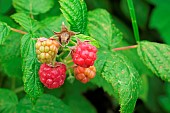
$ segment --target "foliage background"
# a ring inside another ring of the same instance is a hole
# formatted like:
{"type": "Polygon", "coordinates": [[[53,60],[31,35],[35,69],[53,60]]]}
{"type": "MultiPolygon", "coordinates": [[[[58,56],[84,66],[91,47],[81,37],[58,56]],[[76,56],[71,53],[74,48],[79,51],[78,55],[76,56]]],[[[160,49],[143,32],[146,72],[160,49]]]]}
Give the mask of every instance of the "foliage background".
{"type": "MultiPolygon", "coordinates": [[[[25,97],[25,92],[21,91],[16,88],[23,88],[21,64],[21,59],[19,47],[20,47],[20,40],[22,36],[21,34],[10,32],[9,37],[5,42],[3,42],[5,46],[1,45],[0,48],[0,87],[3,88],[11,89],[11,91],[2,89],[0,91],[0,111],[4,113],[12,113],[16,108],[19,112],[23,112],[20,108],[28,107],[24,109],[30,108],[32,113],[35,109],[41,112],[43,111],[42,107],[40,110],[41,103],[53,104],[57,105],[64,102],[66,105],[62,112],[66,112],[70,110],[75,113],[96,113],[94,112],[103,113],[114,113],[119,112],[119,107],[115,94],[113,98],[101,88],[99,88],[91,83],[84,85],[77,82],[70,84],[67,80],[63,88],[52,90],[45,89],[46,94],[40,97],[34,108],[29,104],[31,106],[23,106],[24,103],[31,103],[29,99],[25,97]],[[7,94],[13,98],[8,101],[5,102],[2,99],[7,94]],[[4,110],[5,106],[9,104],[9,109],[4,110]],[[49,94],[54,95],[49,98],[48,99],[49,94]],[[62,99],[60,100],[53,97],[55,97],[62,99]],[[45,102],[43,98],[47,98],[45,102]],[[67,105],[71,107],[67,109],[67,105]],[[12,92],[13,90],[16,94],[12,92]]],[[[142,77],[143,84],[141,93],[139,98],[135,107],[135,112],[138,113],[169,113],[170,111],[169,104],[170,106],[170,84],[162,80],[154,75],[150,70],[146,68],[137,55],[136,49],[132,50],[121,51],[117,52],[124,55],[131,61],[142,77]]],[[[154,42],[164,43],[170,45],[170,15],[169,0],[164,0],[164,3],[160,0],[133,0],[135,8],[137,20],[139,27],[140,34],[141,40],[146,40],[154,42]]],[[[33,29],[25,27],[21,28],[15,21],[18,15],[12,15],[16,12],[16,8],[19,12],[21,10],[14,5],[20,0],[0,0],[0,21],[4,22],[12,27],[17,28],[23,30],[23,28],[29,30],[33,31],[38,29],[38,32],[42,34],[47,37],[53,34],[49,31],[52,29],[55,31],[59,31],[61,22],[63,21],[63,17],[61,16],[60,5],[57,0],[48,0],[52,2],[42,4],[42,5],[39,9],[40,14],[32,13],[36,15],[33,17],[42,24],[40,28],[33,25],[33,29]],[[57,15],[58,21],[54,21],[57,15]],[[46,24],[46,22],[50,22],[52,24],[46,24]]],[[[107,10],[111,14],[113,22],[116,26],[123,34],[123,40],[119,44],[113,47],[120,47],[125,46],[132,45],[136,44],[131,24],[130,15],[128,9],[126,0],[85,0],[88,10],[92,10],[98,8],[102,8],[107,10]]],[[[58,106],[50,108],[58,111],[58,106]]],[[[27,5],[27,0],[24,0],[27,5]]],[[[27,10],[23,11],[27,13],[27,10]]],[[[26,15],[22,15],[23,18],[26,15]]],[[[27,37],[25,34],[25,38],[27,37]]]]}

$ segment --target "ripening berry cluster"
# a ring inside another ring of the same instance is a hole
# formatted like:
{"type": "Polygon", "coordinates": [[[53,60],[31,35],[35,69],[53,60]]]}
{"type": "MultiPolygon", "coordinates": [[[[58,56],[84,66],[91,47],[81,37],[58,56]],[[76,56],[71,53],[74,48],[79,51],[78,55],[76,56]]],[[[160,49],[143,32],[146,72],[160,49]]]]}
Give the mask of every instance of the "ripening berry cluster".
{"type": "MultiPolygon", "coordinates": [[[[38,38],[38,39],[35,46],[36,50],[37,58],[40,63],[42,63],[39,70],[39,76],[40,80],[44,85],[45,86],[50,89],[57,88],[64,84],[64,82],[66,78],[66,74],[67,68],[65,64],[60,62],[56,62],[56,57],[58,53],[59,48],[64,47],[61,45],[69,43],[70,37],[73,35],[75,35],[75,32],[67,30],[66,26],[62,25],[62,29],[61,32],[54,32],[57,37],[57,38],[43,38],[45,37],[38,38]]],[[[80,42],[82,41],[78,40],[76,46],[72,47],[71,51],[71,55],[73,60],[74,66],[73,66],[75,78],[81,82],[83,83],[87,83],[90,79],[94,78],[96,74],[96,68],[94,67],[94,63],[97,57],[96,55],[97,51],[97,48],[89,43],[88,41],[80,42]]]]}
{"type": "Polygon", "coordinates": [[[74,69],[75,78],[83,83],[87,83],[90,79],[94,78],[96,74],[96,70],[94,66],[94,61],[96,60],[96,56],[97,48],[94,46],[93,46],[87,42],[86,41],[84,42],[78,41],[78,43],[74,50],[72,50],[72,56],[73,62],[77,65],[74,69]]]}

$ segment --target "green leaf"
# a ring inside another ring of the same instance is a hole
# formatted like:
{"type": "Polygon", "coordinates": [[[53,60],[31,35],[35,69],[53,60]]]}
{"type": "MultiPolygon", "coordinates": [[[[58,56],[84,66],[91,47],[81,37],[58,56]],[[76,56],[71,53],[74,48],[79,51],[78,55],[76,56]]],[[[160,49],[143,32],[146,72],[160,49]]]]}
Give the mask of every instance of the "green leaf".
{"type": "Polygon", "coordinates": [[[2,89],[1,87],[0,92],[0,112],[3,113],[14,113],[15,109],[16,111],[16,106],[18,103],[18,99],[15,93],[9,90],[5,89],[2,89]]]}
{"type": "Polygon", "coordinates": [[[66,19],[69,23],[71,27],[71,31],[72,30],[76,32],[79,32],[83,34],[86,32],[87,22],[87,11],[86,2],[85,4],[84,0],[60,0],[59,2],[61,7],[60,8],[62,12],[62,13],[66,19]]]}
{"type": "Polygon", "coordinates": [[[169,5],[170,1],[169,0],[165,0],[163,3],[161,0],[152,0],[155,5],[156,3],[156,6],[152,12],[150,20],[150,28],[154,28],[157,29],[160,34],[162,39],[168,44],[170,44],[170,40],[169,39],[170,35],[169,31],[170,31],[169,25],[170,27],[170,16],[166,16],[169,15],[170,11],[169,5]]]}
{"type": "Polygon", "coordinates": [[[34,106],[33,104],[32,104],[29,98],[26,97],[20,101],[17,107],[17,113],[71,113],[70,108],[66,105],[59,99],[58,99],[51,95],[43,94],[45,95],[40,96],[37,100],[34,106]]]}
{"type": "Polygon", "coordinates": [[[10,27],[5,23],[0,21],[0,45],[2,45],[5,39],[9,34],[10,30],[10,27]]]}
{"type": "MultiPolygon", "coordinates": [[[[141,0],[135,0],[133,1],[136,14],[136,18],[138,23],[140,27],[145,28],[146,26],[149,14],[149,9],[150,11],[149,3],[148,5],[145,1],[141,0]]],[[[130,14],[128,8],[127,0],[121,0],[121,1],[120,5],[121,9],[126,17],[130,20],[131,20],[130,18],[130,14]]]]}
{"type": "Polygon", "coordinates": [[[170,46],[163,44],[156,43],[152,42],[142,41],[144,42],[140,42],[138,48],[137,47],[138,51],[138,54],[144,63],[145,64],[149,67],[148,68],[152,70],[152,72],[156,74],[157,76],[166,81],[170,81],[170,64],[169,66],[170,62],[170,46]]]}
{"type": "Polygon", "coordinates": [[[27,31],[32,33],[33,32],[34,32],[39,28],[38,23],[37,21],[31,18],[25,14],[23,13],[15,13],[17,14],[13,14],[11,17],[18,23],[27,31]]]}
{"type": "Polygon", "coordinates": [[[170,83],[167,83],[166,81],[165,86],[166,95],[163,95],[159,97],[159,102],[162,108],[168,112],[169,113],[170,111],[169,104],[170,106],[170,83]]]}
{"type": "Polygon", "coordinates": [[[142,85],[139,97],[144,103],[147,103],[148,97],[149,87],[149,83],[147,75],[142,75],[141,79],[142,77],[142,85]]]}
{"type": "Polygon", "coordinates": [[[112,24],[109,13],[106,10],[102,9],[97,9],[93,11],[90,11],[88,14],[88,30],[89,34],[93,37],[98,41],[99,41],[99,44],[101,47],[108,48],[111,46],[112,42],[112,27],[111,23],[112,24]]]}
{"type": "Polygon", "coordinates": [[[97,9],[93,11],[90,11],[88,14],[88,32],[92,38],[93,36],[98,42],[99,40],[99,45],[102,47],[109,49],[111,49],[121,41],[122,37],[122,33],[116,28],[114,24],[112,24],[112,19],[111,21],[110,15],[106,10],[102,9],[97,9]]]}
{"type": "Polygon", "coordinates": [[[140,87],[141,83],[140,85],[141,80],[139,75],[138,73],[131,63],[131,62],[128,61],[128,59],[120,54],[113,53],[115,54],[110,54],[110,58],[108,58],[108,59],[105,63],[102,74],[103,78],[107,80],[112,86],[116,93],[118,94],[120,106],[120,112],[123,113],[132,113],[134,109],[137,99],[139,95],[140,87]]]}
{"type": "Polygon", "coordinates": [[[95,66],[97,71],[96,74],[95,79],[94,77],[91,81],[92,83],[97,85],[98,87],[102,87],[104,90],[105,91],[110,95],[115,96],[118,100],[118,95],[116,95],[113,88],[111,84],[106,81],[101,75],[101,74],[103,71],[104,65],[107,60],[107,59],[109,56],[110,55],[106,54],[108,51],[99,49],[97,53],[97,60],[95,62],[95,66]]]}
{"type": "Polygon", "coordinates": [[[68,22],[67,24],[65,17],[64,19],[63,15],[61,15],[59,16],[49,17],[41,21],[40,24],[41,27],[40,28],[38,31],[42,36],[49,37],[55,34],[52,32],[54,31],[58,32],[61,31],[61,26],[63,21],[67,27],[69,27],[68,22]]]}
{"type": "Polygon", "coordinates": [[[20,12],[30,14],[37,15],[41,13],[45,13],[46,12],[53,7],[54,3],[54,1],[52,0],[13,0],[13,4],[14,8],[18,11],[16,12],[20,12]]]}
{"type": "MultiPolygon", "coordinates": [[[[148,68],[143,62],[138,55],[137,50],[137,48],[132,48],[134,49],[130,49],[123,51],[115,51],[122,54],[128,58],[133,64],[138,71],[140,75],[144,75],[142,74],[147,75],[153,75],[152,71],[149,69],[148,68]]],[[[124,47],[132,45],[126,42],[128,41],[122,40],[121,43],[120,42],[118,46],[117,44],[118,49],[120,47],[124,47]]]]}
{"type": "Polygon", "coordinates": [[[141,83],[141,79],[138,73],[131,62],[125,57],[120,54],[111,52],[104,50],[99,50],[97,60],[95,64],[97,72],[97,74],[95,78],[93,79],[96,81],[94,81],[92,80],[93,83],[102,85],[103,88],[109,93],[113,95],[119,100],[120,108],[121,113],[132,113],[134,109],[136,101],[139,95],[140,87],[141,83]],[[99,81],[95,80],[96,79],[101,80],[99,81]],[[97,78],[101,77],[100,78],[100,79],[97,78]]]}
{"type": "Polygon", "coordinates": [[[0,55],[0,62],[1,68],[2,68],[4,73],[11,77],[17,77],[21,78],[22,76],[22,70],[21,61],[20,46],[21,38],[21,34],[15,32],[11,32],[7,38],[4,42],[5,43],[1,46],[0,47],[1,54],[0,55]]]}
{"type": "Polygon", "coordinates": [[[71,39],[72,40],[75,42],[78,40],[76,39],[80,39],[82,41],[91,41],[88,43],[92,44],[92,45],[97,47],[98,49],[99,47],[99,45],[97,41],[93,38],[92,37],[81,34],[77,34],[79,35],[72,36],[71,39]]]}
{"type": "Polygon", "coordinates": [[[112,24],[112,42],[113,42],[111,47],[113,48],[114,47],[119,44],[122,40],[123,39],[123,35],[120,31],[115,25],[116,24],[112,24]]]}
{"type": "MultiPolygon", "coordinates": [[[[124,39],[128,42],[132,44],[135,44],[136,42],[131,29],[122,21],[116,17],[114,16],[113,15],[112,23],[114,23],[119,30],[123,33],[123,39],[124,39]]],[[[112,29],[114,29],[113,27],[112,29]]]]}
{"type": "Polygon", "coordinates": [[[0,0],[0,13],[6,13],[6,12],[10,10],[8,9],[10,9],[12,4],[12,0],[0,0]]]}
{"type": "Polygon", "coordinates": [[[25,91],[33,101],[41,94],[43,93],[43,88],[41,82],[40,83],[38,72],[39,68],[39,64],[36,57],[35,46],[35,40],[32,40],[33,37],[37,37],[36,36],[29,34],[27,34],[23,36],[21,42],[21,52],[23,60],[23,77],[24,87],[25,91]]]}
{"type": "Polygon", "coordinates": [[[80,94],[70,94],[66,96],[65,97],[63,100],[66,104],[70,106],[72,113],[97,113],[95,108],[85,97],[80,94]]]}

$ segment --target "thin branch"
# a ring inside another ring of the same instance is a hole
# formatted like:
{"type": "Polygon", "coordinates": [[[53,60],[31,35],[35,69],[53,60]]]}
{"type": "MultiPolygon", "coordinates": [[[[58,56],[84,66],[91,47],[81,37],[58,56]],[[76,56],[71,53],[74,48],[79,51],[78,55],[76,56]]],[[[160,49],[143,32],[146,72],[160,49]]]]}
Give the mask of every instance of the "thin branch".
{"type": "Polygon", "coordinates": [[[24,87],[22,86],[17,88],[13,91],[16,93],[18,93],[24,91],[24,87]]]}
{"type": "Polygon", "coordinates": [[[115,51],[126,50],[134,48],[137,48],[138,45],[131,45],[133,46],[129,46],[117,48],[112,49],[115,51]]]}
{"type": "Polygon", "coordinates": [[[24,31],[13,28],[10,28],[12,31],[17,32],[21,34],[27,34],[27,32],[24,32],[24,31]]]}

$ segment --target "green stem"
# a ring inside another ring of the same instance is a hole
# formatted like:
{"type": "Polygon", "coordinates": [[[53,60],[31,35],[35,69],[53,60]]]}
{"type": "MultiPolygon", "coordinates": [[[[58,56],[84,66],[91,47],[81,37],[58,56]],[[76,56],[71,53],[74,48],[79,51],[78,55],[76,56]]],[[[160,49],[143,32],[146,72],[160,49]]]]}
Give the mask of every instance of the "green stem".
{"type": "Polygon", "coordinates": [[[22,86],[17,88],[13,91],[16,93],[18,93],[24,91],[24,87],[22,86]]]}
{"type": "Polygon", "coordinates": [[[0,77],[0,87],[2,86],[3,78],[5,77],[1,76],[0,77]]]}
{"type": "Polygon", "coordinates": [[[132,0],[127,0],[128,6],[129,9],[132,22],[132,23],[134,34],[136,41],[137,42],[141,41],[140,40],[138,28],[137,22],[136,18],[135,13],[133,2],[132,0]]]}
{"type": "Polygon", "coordinates": [[[14,90],[15,88],[15,81],[16,83],[15,78],[12,78],[11,83],[11,89],[14,90]]]}

